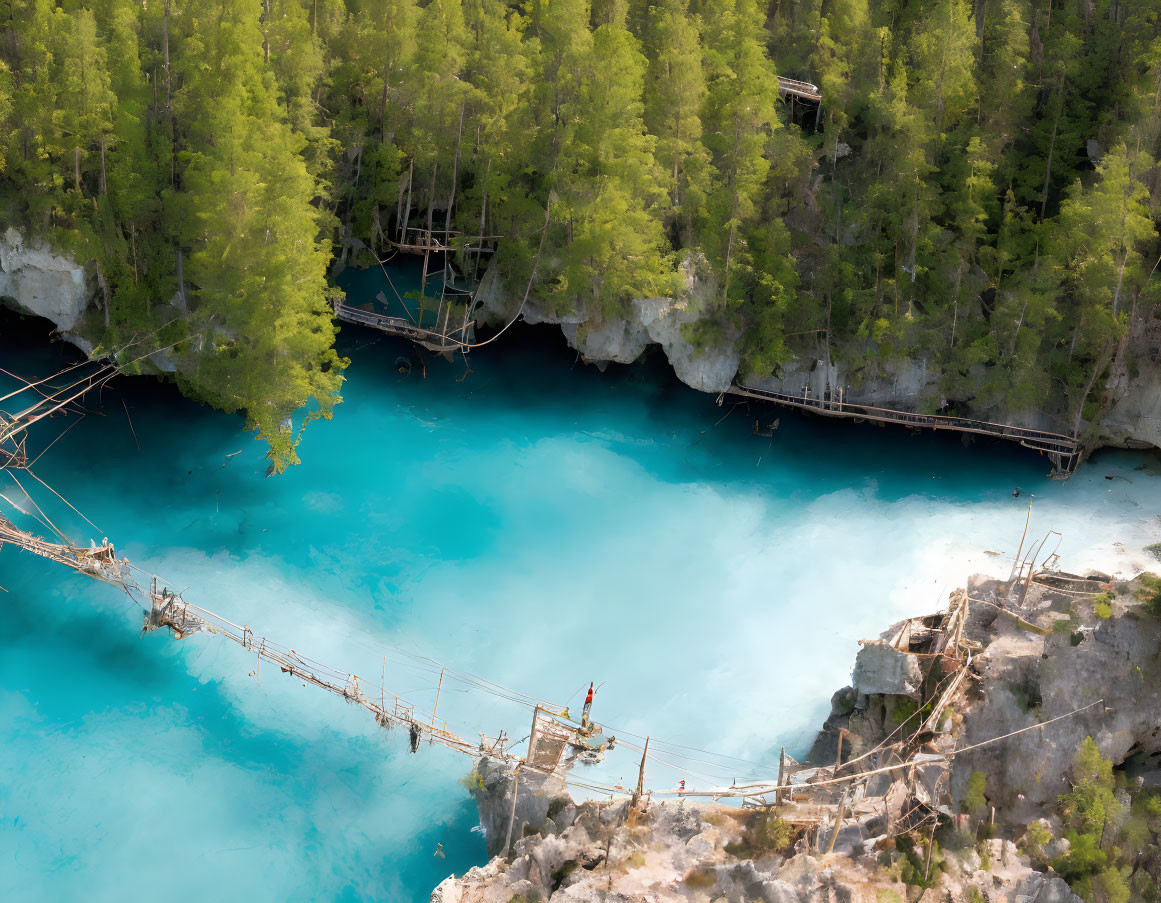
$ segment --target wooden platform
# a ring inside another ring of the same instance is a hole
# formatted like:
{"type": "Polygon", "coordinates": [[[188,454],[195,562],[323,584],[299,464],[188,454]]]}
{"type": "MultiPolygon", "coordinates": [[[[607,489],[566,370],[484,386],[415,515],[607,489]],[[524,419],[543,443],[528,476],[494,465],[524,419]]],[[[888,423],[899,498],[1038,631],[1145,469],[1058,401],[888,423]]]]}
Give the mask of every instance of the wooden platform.
{"type": "Polygon", "coordinates": [[[789,95],[804,100],[815,102],[821,104],[822,96],[820,89],[814,84],[777,76],[780,94],[789,95]]]}
{"type": "Polygon", "coordinates": [[[475,321],[469,321],[445,334],[418,326],[406,319],[361,309],[339,302],[334,305],[335,317],[341,321],[353,323],[377,329],[388,334],[406,338],[430,350],[440,352],[456,352],[466,348],[470,343],[467,333],[475,321]]]}
{"type": "Polygon", "coordinates": [[[1083,454],[1083,445],[1075,438],[1053,432],[946,415],[929,415],[802,395],[798,396],[742,385],[733,385],[726,391],[730,394],[808,411],[827,416],[897,424],[915,429],[946,430],[966,434],[991,436],[1018,443],[1023,446],[1049,455],[1059,472],[1066,475],[1074,471],[1083,454]]]}

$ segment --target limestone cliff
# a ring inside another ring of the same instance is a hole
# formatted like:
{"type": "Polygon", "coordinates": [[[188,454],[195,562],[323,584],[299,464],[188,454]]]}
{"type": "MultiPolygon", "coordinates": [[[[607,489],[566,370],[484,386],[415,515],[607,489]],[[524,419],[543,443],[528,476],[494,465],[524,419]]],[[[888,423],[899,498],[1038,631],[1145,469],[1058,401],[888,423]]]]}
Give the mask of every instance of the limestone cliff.
{"type": "MultiPolygon", "coordinates": [[[[687,340],[682,328],[698,319],[714,289],[713,285],[698,279],[686,269],[686,290],[680,298],[642,298],[631,301],[625,318],[608,319],[574,313],[557,315],[532,296],[524,306],[523,315],[527,323],[559,325],[569,344],[591,362],[603,366],[608,363],[630,364],[637,360],[650,344],[660,346],[678,378],[699,391],[721,393],[732,384],[740,363],[738,336],[723,336],[717,347],[697,348],[687,340]]],[[[488,270],[476,299],[480,302],[479,314],[487,323],[500,324],[511,318],[519,307],[519,300],[510,296],[493,270],[488,270]]]]}
{"type": "Polygon", "coordinates": [[[95,272],[76,262],[71,257],[56,252],[46,242],[26,238],[13,228],[8,228],[0,239],[0,302],[20,312],[50,320],[64,334],[77,329],[94,300],[96,288],[95,272]]]}
{"type": "MultiPolygon", "coordinates": [[[[956,414],[1071,434],[1074,424],[1069,414],[1033,408],[1015,412],[1002,410],[999,400],[985,405],[970,400],[944,399],[940,393],[943,371],[925,355],[864,362],[854,371],[841,360],[828,360],[816,346],[792,346],[793,358],[767,377],[739,373],[742,360],[738,335],[719,336],[714,344],[695,348],[683,328],[697,319],[715,293],[715,285],[700,278],[697,265],[685,270],[686,290],[678,299],[644,298],[632,300],[625,316],[607,319],[576,313],[557,314],[532,295],[524,305],[523,315],[528,324],[558,324],[570,346],[595,365],[634,363],[650,345],[660,346],[678,378],[697,390],[716,393],[724,391],[737,379],[755,387],[788,394],[822,398],[841,389],[845,400],[855,403],[923,413],[940,408],[945,401],[957,401],[956,414]]],[[[1137,317],[1122,353],[1114,366],[1089,440],[1097,445],[1161,448],[1161,323],[1137,317]]],[[[493,270],[487,273],[477,296],[481,321],[500,326],[518,313],[520,299],[511,296],[493,270]]],[[[979,382],[983,383],[983,365],[977,365],[979,382]]]]}

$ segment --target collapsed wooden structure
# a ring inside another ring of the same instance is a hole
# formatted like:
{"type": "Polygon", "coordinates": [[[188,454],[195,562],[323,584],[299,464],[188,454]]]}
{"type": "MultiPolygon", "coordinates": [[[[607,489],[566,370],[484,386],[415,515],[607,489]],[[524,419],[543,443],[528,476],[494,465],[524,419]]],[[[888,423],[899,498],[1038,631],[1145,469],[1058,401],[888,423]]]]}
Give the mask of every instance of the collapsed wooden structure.
{"type": "Polygon", "coordinates": [[[939,414],[924,414],[846,401],[841,394],[821,398],[809,395],[805,389],[800,396],[739,384],[735,384],[718,397],[718,405],[722,404],[724,395],[729,394],[750,400],[761,401],[832,417],[852,419],[856,422],[894,423],[915,430],[949,431],[967,435],[983,435],[1014,442],[1048,456],[1053,465],[1053,475],[1058,478],[1066,478],[1073,473],[1083,458],[1084,448],[1077,438],[1049,431],[939,414]]]}

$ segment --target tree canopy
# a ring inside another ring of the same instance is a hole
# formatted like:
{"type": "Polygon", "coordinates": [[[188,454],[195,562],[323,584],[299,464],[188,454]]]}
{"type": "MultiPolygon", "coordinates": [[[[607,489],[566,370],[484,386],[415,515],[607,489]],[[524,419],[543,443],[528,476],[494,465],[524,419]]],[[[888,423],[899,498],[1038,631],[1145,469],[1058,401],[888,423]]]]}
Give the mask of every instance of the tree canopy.
{"type": "Polygon", "coordinates": [[[762,5],[752,0],[267,0],[241,4],[217,0],[12,0],[0,30],[0,175],[6,221],[46,235],[99,272],[101,311],[85,328],[106,345],[151,332],[175,343],[182,387],[222,409],[241,411],[269,444],[276,471],[292,463],[301,427],[339,402],[344,362],[334,354],[329,263],[359,243],[377,254],[410,223],[503,237],[494,265],[521,292],[540,248],[535,297],[549,309],[597,323],[622,317],[633,298],[681,293],[693,278],[702,284],[691,340],[740,342],[743,378],[769,376],[794,355],[845,362],[856,375],[897,356],[920,357],[942,376],[938,395],[1002,417],[1037,408],[1083,423],[1095,413],[1109,369],[1124,366],[1126,338],[1152,309],[1161,124],[1161,0],[1132,5],[1074,0],[807,0],[762,5]],[[821,110],[779,92],[778,75],[816,83],[824,93],[821,110]]]}

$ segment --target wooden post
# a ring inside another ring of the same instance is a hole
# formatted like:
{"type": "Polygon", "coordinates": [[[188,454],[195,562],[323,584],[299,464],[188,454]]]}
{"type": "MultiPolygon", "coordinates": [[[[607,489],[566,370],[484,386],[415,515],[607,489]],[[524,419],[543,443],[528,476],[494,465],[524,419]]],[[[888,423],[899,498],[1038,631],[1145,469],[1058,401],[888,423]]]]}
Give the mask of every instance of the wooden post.
{"type": "Polygon", "coordinates": [[[938,822],[931,827],[933,828],[929,837],[925,859],[925,864],[924,881],[929,880],[930,874],[931,858],[932,858],[934,835],[938,822]]]}
{"type": "Polygon", "coordinates": [[[636,809],[643,794],[644,787],[643,783],[645,766],[650,738],[647,736],[640,764],[638,782],[631,801],[631,808],[636,809]]]}
{"type": "Polygon", "coordinates": [[[1023,545],[1026,538],[1027,531],[1030,521],[1030,511],[1034,494],[1029,492],[1029,500],[1025,526],[1020,543],[1017,554],[1014,561],[1012,573],[1009,578],[1009,592],[1011,589],[1011,583],[1015,574],[1016,568],[1019,563],[1021,558],[1023,545]]]}
{"type": "Polygon", "coordinates": [[[783,789],[785,772],[785,747],[782,745],[779,760],[778,790],[776,791],[775,800],[776,804],[782,803],[785,797],[785,793],[783,789]]]}
{"type": "Polygon", "coordinates": [[[833,831],[830,840],[827,851],[827,855],[830,855],[834,849],[838,834],[841,828],[850,789],[849,785],[844,791],[840,802],[833,831]]]}
{"type": "Polygon", "coordinates": [[[513,795],[511,808],[504,849],[504,856],[509,855],[513,828],[516,806],[518,795],[518,778],[520,765],[517,765],[513,773],[513,795]]]}
{"type": "Polygon", "coordinates": [[[837,752],[834,772],[834,776],[837,776],[839,768],[842,762],[842,755],[843,741],[844,737],[848,732],[846,729],[840,728],[838,734],[837,752]]]}

